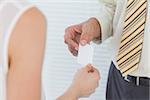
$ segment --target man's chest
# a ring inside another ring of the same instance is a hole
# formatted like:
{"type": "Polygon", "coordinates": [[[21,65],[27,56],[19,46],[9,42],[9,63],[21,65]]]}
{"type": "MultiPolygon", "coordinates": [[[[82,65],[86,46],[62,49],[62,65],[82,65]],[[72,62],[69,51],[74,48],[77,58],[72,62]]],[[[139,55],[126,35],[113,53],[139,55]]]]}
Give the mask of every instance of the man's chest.
{"type": "MultiPolygon", "coordinates": [[[[127,0],[116,0],[116,7],[114,16],[113,25],[114,32],[116,33],[116,31],[119,31],[119,34],[121,30],[122,32],[124,25],[125,17],[126,17],[127,3],[128,3],[127,0]]],[[[149,25],[150,27],[150,0],[148,0],[146,12],[147,13],[146,18],[147,16],[146,20],[145,29],[149,31],[150,33],[149,25]]]]}

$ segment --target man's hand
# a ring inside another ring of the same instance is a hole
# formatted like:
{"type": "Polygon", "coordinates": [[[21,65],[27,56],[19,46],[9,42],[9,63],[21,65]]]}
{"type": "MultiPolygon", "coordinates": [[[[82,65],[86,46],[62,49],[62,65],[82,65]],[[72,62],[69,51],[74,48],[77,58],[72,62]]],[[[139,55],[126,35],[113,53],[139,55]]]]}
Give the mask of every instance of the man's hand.
{"type": "Polygon", "coordinates": [[[100,25],[96,18],[92,18],[88,20],[87,21],[80,24],[71,26],[69,27],[65,30],[65,34],[64,39],[66,44],[67,44],[70,51],[74,56],[77,56],[78,52],[79,44],[81,44],[83,46],[90,43],[92,40],[96,39],[100,39],[101,35],[100,37],[100,32],[101,30],[100,25]]]}

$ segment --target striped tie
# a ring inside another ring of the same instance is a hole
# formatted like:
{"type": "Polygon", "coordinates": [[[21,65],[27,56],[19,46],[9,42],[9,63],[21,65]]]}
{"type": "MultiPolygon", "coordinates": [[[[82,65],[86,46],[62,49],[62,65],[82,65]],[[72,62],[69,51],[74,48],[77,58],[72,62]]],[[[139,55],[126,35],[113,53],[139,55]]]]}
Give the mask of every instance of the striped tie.
{"type": "Polygon", "coordinates": [[[142,49],[144,37],[144,30],[146,21],[147,1],[148,0],[128,0],[127,4],[126,13],[125,19],[123,32],[122,34],[120,46],[118,55],[117,59],[117,63],[120,70],[123,76],[127,76],[130,73],[138,68],[141,56],[142,49]]]}

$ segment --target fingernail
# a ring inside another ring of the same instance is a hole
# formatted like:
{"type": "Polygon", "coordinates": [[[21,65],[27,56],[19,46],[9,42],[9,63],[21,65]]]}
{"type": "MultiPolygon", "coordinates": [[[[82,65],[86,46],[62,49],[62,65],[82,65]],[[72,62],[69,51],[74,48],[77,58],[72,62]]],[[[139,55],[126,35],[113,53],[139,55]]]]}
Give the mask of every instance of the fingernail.
{"type": "Polygon", "coordinates": [[[80,44],[83,46],[85,46],[87,43],[87,41],[85,40],[81,40],[80,44]]]}
{"type": "Polygon", "coordinates": [[[75,56],[78,56],[78,54],[75,54],[75,56]]]}
{"type": "Polygon", "coordinates": [[[76,56],[79,54],[77,52],[73,52],[73,55],[76,56]]]}

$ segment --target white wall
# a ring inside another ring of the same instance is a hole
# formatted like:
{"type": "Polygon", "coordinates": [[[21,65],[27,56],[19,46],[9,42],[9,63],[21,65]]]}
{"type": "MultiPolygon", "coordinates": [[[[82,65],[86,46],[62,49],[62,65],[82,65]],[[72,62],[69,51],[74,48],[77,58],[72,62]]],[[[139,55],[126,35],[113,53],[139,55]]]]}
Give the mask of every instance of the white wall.
{"type": "MultiPolygon", "coordinates": [[[[49,0],[29,0],[31,1],[36,4],[37,4],[40,9],[44,12],[47,18],[48,24],[48,34],[47,39],[48,39],[47,43],[46,60],[45,58],[44,71],[43,69],[44,75],[44,82],[46,94],[46,100],[54,100],[55,98],[63,93],[71,83],[73,77],[76,71],[80,67],[77,63],[75,57],[71,56],[72,55],[68,52],[67,47],[63,42],[64,30],[67,26],[74,24],[79,23],[88,19],[89,17],[97,15],[100,10],[99,4],[97,0],[53,0],[55,1],[49,0]]],[[[95,94],[94,94],[88,99],[86,100],[105,100],[105,93],[107,77],[110,61],[110,50],[108,46],[110,42],[108,39],[104,44],[96,46],[94,57],[94,63],[101,73],[101,79],[100,86],[97,90],[95,94]]]]}

